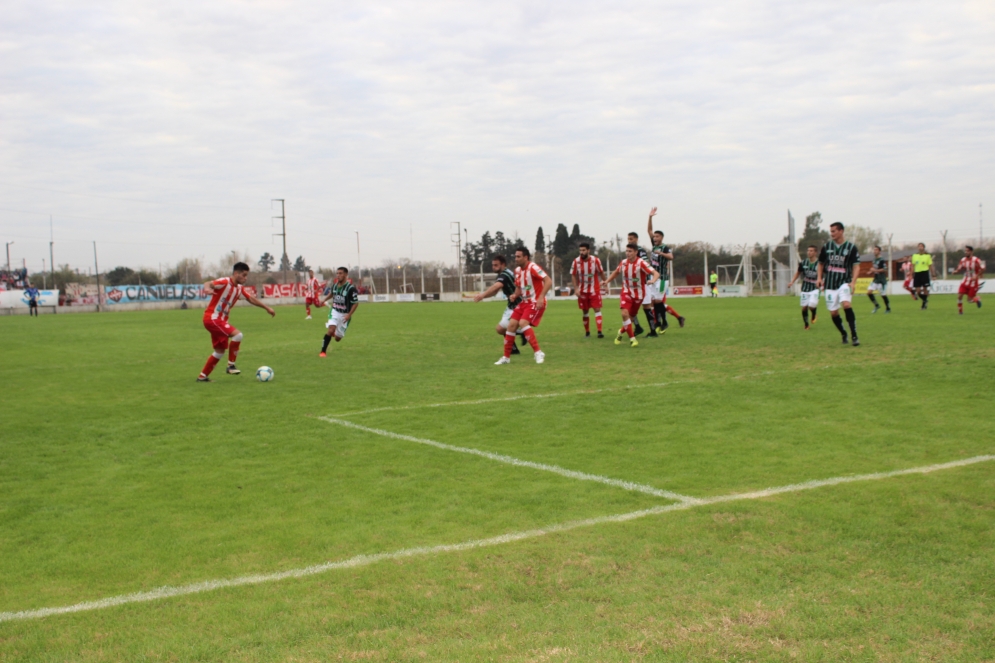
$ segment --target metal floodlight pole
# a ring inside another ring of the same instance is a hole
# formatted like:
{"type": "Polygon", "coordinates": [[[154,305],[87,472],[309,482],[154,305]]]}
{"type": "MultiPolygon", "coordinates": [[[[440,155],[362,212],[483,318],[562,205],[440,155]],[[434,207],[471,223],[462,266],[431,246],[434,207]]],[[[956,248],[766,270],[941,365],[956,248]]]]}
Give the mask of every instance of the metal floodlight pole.
{"type": "Polygon", "coordinates": [[[49,265],[53,282],[53,288],[56,288],[56,282],[54,272],[54,228],[52,216],[50,214],[50,265],[49,265]]]}
{"type": "Polygon", "coordinates": [[[11,270],[10,263],[10,255],[9,246],[16,242],[12,241],[6,243],[6,268],[9,275],[11,270]]]}
{"type": "Polygon", "coordinates": [[[459,284],[460,291],[462,292],[463,283],[463,279],[462,275],[463,271],[463,267],[462,244],[463,234],[460,221],[450,223],[452,231],[452,226],[456,225],[456,232],[451,234],[451,238],[457,251],[457,261],[459,284]]]}
{"type": "Polygon", "coordinates": [[[100,313],[102,301],[102,294],[100,288],[100,278],[96,242],[93,240],[94,260],[94,265],[97,287],[97,311],[100,313]]]}
{"type": "Polygon", "coordinates": [[[282,233],[276,233],[272,236],[282,236],[283,255],[281,262],[281,270],[283,273],[283,283],[286,284],[287,280],[287,273],[286,266],[289,262],[289,259],[287,255],[286,236],[285,199],[271,199],[271,202],[281,202],[281,215],[272,217],[281,219],[282,225],[282,233]]]}
{"type": "Polygon", "coordinates": [[[947,244],[947,238],[948,230],[944,230],[941,234],[943,239],[943,255],[942,259],[943,277],[945,280],[947,277],[947,253],[948,249],[947,244]]]}

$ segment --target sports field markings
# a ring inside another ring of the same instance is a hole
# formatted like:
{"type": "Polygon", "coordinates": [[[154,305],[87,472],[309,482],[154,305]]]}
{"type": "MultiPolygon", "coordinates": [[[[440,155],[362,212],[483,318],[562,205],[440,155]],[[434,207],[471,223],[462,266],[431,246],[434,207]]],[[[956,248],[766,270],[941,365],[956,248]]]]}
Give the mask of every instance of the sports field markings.
{"type": "Polygon", "coordinates": [[[681,502],[694,502],[695,498],[637,483],[570,470],[562,467],[518,459],[513,457],[466,447],[460,447],[428,439],[411,436],[380,429],[367,427],[344,420],[330,417],[318,417],[326,422],[385,437],[429,446],[444,450],[477,456],[514,466],[554,473],[572,479],[597,482],[615,487],[681,502]]]}
{"type": "Polygon", "coordinates": [[[227,579],[211,580],[174,587],[162,587],[149,591],[115,596],[66,606],[11,612],[0,612],[0,623],[97,610],[134,603],[150,602],[172,597],[191,595],[227,588],[254,585],[317,575],[336,570],[368,566],[378,562],[464,551],[510,543],[607,523],[620,523],[669,512],[740,500],[750,500],[848,483],[877,480],[906,475],[923,474],[995,460],[995,455],[984,455],[950,462],[899,470],[818,480],[755,491],[680,502],[632,512],[565,522],[544,527],[452,544],[401,549],[391,552],[357,556],[344,560],[268,574],[258,574],[227,579]]]}

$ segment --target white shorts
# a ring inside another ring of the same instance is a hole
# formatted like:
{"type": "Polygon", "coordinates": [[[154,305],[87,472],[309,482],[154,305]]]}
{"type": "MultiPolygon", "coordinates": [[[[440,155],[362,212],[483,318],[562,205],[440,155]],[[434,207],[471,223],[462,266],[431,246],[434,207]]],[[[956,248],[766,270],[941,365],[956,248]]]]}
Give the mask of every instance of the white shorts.
{"type": "Polygon", "coordinates": [[[819,300],[819,289],[815,289],[810,291],[801,293],[800,300],[801,307],[816,308],[819,300]]]}
{"type": "Polygon", "coordinates": [[[875,282],[873,282],[867,286],[867,293],[869,294],[877,292],[884,294],[886,284],[875,282]]]}
{"type": "Polygon", "coordinates": [[[501,319],[498,324],[498,326],[504,329],[508,328],[512,313],[513,313],[514,309],[506,306],[503,314],[501,319]]]}
{"type": "Polygon", "coordinates": [[[326,323],[326,329],[334,326],[336,327],[335,336],[339,338],[344,338],[349,322],[344,319],[346,314],[338,311],[333,311],[330,317],[326,323]]]}
{"type": "Polygon", "coordinates": [[[837,290],[826,290],[825,293],[827,307],[830,312],[837,311],[844,302],[849,303],[852,301],[852,295],[849,286],[845,284],[837,290]]]}
{"type": "Polygon", "coordinates": [[[657,302],[661,302],[665,298],[667,289],[666,282],[661,279],[652,284],[647,284],[645,294],[642,303],[644,305],[648,305],[657,302]]]}

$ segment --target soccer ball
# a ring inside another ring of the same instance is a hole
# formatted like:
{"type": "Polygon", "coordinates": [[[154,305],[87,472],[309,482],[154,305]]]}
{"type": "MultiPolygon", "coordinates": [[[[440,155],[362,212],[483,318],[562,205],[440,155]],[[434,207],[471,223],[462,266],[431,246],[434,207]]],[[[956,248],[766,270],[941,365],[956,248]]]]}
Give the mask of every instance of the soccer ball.
{"type": "Polygon", "coordinates": [[[256,379],[261,382],[267,382],[272,380],[274,376],[274,372],[273,369],[267,366],[263,366],[258,368],[256,374],[256,379]]]}

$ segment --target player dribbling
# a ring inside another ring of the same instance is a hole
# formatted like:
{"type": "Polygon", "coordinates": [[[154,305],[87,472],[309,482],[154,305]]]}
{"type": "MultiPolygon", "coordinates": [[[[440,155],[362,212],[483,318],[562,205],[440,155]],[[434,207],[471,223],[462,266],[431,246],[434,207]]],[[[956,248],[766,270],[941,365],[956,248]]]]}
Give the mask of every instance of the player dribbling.
{"type": "Polygon", "coordinates": [[[228,318],[231,309],[240,297],[244,297],[246,301],[267,311],[271,316],[275,316],[275,311],[244,290],[244,286],[250,270],[246,263],[238,262],[233,267],[232,275],[207,282],[203,285],[204,290],[212,292],[212,297],[203,317],[203,325],[211,334],[214,351],[208,359],[196,381],[201,382],[211,382],[209,376],[219,361],[228,353],[227,374],[237,375],[241,372],[236,366],[236,361],[243,335],[239,330],[230,325],[228,318]]]}

